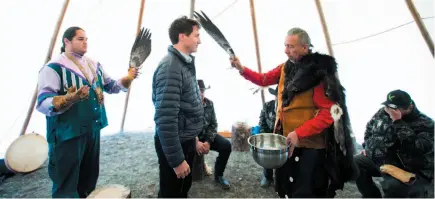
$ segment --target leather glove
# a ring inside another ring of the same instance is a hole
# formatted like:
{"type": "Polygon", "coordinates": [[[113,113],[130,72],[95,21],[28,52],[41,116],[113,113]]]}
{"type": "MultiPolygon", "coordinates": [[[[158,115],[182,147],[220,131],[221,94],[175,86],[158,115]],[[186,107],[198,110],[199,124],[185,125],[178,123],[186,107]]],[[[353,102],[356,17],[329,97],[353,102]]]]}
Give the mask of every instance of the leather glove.
{"type": "Polygon", "coordinates": [[[67,89],[67,94],[53,97],[53,101],[52,102],[54,107],[56,111],[62,110],[68,107],[76,102],[83,100],[88,98],[89,94],[89,87],[87,86],[81,87],[78,91],[75,86],[73,86],[67,89]]]}
{"type": "Polygon", "coordinates": [[[120,82],[121,82],[121,83],[125,88],[129,88],[133,80],[138,76],[138,72],[137,68],[133,67],[130,67],[128,71],[128,75],[122,78],[120,82]]]}
{"type": "Polygon", "coordinates": [[[401,169],[393,165],[385,164],[380,167],[380,171],[384,173],[386,173],[397,179],[406,184],[412,184],[416,179],[416,175],[414,174],[401,169]]]}

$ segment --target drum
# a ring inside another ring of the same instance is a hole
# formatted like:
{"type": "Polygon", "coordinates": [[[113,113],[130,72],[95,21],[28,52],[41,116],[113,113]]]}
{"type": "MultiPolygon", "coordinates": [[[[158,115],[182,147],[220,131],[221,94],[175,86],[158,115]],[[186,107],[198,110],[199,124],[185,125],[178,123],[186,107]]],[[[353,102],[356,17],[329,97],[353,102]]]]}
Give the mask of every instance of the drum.
{"type": "Polygon", "coordinates": [[[48,158],[48,144],[45,138],[40,135],[36,133],[32,133],[23,135],[16,139],[8,148],[5,155],[5,166],[11,171],[15,173],[28,173],[36,170],[40,168],[48,158]]]}
{"type": "Polygon", "coordinates": [[[131,198],[131,193],[130,189],[124,186],[116,184],[109,184],[96,189],[92,192],[91,193],[87,198],[131,198]]]}

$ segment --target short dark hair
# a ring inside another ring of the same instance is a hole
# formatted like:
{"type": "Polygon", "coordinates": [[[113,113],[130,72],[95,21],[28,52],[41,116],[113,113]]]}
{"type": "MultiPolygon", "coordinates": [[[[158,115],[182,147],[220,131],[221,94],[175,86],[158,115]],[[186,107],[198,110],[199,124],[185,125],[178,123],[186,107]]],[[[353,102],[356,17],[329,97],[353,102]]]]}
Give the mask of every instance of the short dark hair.
{"type": "Polygon", "coordinates": [[[186,16],[181,16],[173,21],[170,26],[169,31],[169,36],[172,44],[177,44],[179,41],[179,34],[186,34],[188,37],[193,31],[193,27],[196,26],[200,29],[200,25],[196,20],[190,19],[186,16]]]}
{"type": "Polygon", "coordinates": [[[64,40],[65,38],[69,40],[70,42],[76,35],[76,31],[79,30],[83,30],[83,29],[79,27],[73,26],[74,27],[69,27],[64,33],[62,38],[62,42],[61,53],[65,52],[65,45],[64,40]]]}

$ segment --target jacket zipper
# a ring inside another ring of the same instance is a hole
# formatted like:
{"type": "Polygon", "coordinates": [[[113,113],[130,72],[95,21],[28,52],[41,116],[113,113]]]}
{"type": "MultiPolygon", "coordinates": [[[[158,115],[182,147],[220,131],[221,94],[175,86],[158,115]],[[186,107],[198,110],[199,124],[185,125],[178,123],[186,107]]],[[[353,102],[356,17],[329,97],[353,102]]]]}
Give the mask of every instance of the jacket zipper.
{"type": "Polygon", "coordinates": [[[403,162],[398,153],[396,153],[396,155],[401,163],[403,167],[404,169],[405,167],[405,166],[403,162]]]}

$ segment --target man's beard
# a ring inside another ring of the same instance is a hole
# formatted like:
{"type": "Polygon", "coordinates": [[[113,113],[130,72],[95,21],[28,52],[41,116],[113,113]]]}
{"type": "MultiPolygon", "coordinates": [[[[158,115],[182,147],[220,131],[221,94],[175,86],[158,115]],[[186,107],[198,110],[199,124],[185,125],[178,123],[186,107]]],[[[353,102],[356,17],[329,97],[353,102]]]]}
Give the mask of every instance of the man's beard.
{"type": "Polygon", "coordinates": [[[292,63],[296,63],[298,59],[294,58],[288,57],[288,60],[292,62],[292,63]]]}

